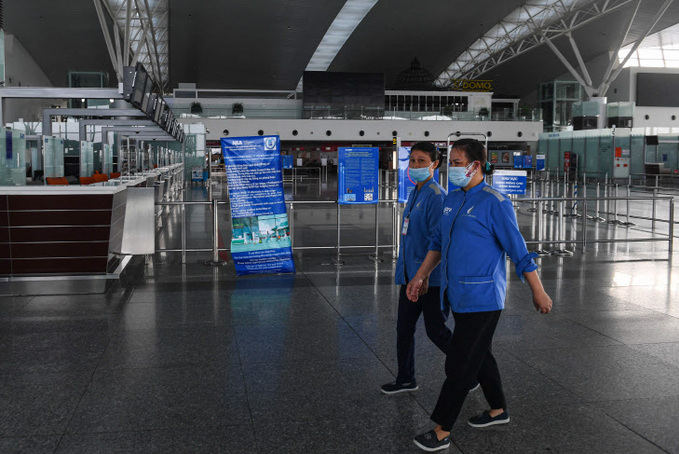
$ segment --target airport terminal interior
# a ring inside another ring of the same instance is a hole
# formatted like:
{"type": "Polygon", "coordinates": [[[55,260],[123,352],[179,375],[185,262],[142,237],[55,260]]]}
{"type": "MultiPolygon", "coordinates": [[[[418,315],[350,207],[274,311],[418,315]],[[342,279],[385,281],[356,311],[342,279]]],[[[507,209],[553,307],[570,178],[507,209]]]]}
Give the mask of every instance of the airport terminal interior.
{"type": "Polygon", "coordinates": [[[679,274],[675,203],[679,190],[679,5],[671,0],[475,0],[426,2],[365,0],[296,1],[76,0],[68,10],[46,0],[0,0],[0,196],[0,453],[422,453],[413,438],[435,427],[431,417],[445,378],[445,355],[431,342],[421,316],[415,334],[415,391],[388,395],[380,389],[398,376],[396,332],[400,288],[395,278],[408,196],[414,185],[407,160],[416,142],[432,142],[444,161],[433,178],[451,192],[447,161],[453,142],[472,138],[484,144],[493,173],[484,178],[512,202],[518,226],[554,308],[547,315],[535,311],[531,291],[508,258],[506,303],[492,341],[512,422],[483,428],[471,427],[466,420],[489,408],[482,389],[470,390],[450,435],[449,453],[679,453],[679,274]]]}

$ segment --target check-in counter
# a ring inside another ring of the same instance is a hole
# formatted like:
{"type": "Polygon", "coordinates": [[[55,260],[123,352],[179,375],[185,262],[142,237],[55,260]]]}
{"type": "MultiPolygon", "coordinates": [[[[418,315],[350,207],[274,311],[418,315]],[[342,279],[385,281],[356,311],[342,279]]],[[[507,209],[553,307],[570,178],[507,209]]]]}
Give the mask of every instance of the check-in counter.
{"type": "Polygon", "coordinates": [[[19,276],[66,276],[87,274],[96,275],[111,273],[119,265],[121,255],[153,253],[153,216],[147,216],[145,212],[153,213],[154,191],[153,184],[147,189],[148,175],[137,178],[86,186],[52,186],[0,187],[0,278],[10,278],[19,276]],[[148,221],[145,217],[152,220],[149,228],[148,221]]]}

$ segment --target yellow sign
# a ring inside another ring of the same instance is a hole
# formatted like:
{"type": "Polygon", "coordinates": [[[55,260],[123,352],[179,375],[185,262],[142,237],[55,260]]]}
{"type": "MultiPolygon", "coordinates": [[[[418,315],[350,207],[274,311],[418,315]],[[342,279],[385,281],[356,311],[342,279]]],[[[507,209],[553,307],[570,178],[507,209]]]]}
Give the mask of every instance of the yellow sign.
{"type": "Polygon", "coordinates": [[[457,79],[451,79],[449,89],[457,91],[464,91],[471,92],[475,91],[480,92],[488,92],[493,91],[492,80],[479,80],[457,79]]]}

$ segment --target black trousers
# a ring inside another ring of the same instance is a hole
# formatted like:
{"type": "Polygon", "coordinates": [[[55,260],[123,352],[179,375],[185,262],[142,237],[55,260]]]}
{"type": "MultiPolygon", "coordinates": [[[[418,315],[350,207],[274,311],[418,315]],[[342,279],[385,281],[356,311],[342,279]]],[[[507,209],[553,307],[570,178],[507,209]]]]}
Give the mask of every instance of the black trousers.
{"type": "Polygon", "coordinates": [[[444,324],[447,320],[449,311],[441,311],[439,287],[430,287],[427,293],[419,297],[417,302],[410,301],[406,295],[406,285],[402,285],[400,290],[397,326],[397,346],[398,370],[397,383],[408,383],[415,380],[415,370],[414,359],[415,341],[414,336],[418,319],[423,314],[425,327],[428,337],[443,353],[447,353],[452,337],[452,331],[444,324]]]}
{"type": "Polygon", "coordinates": [[[488,312],[466,313],[453,312],[455,323],[451,345],[447,353],[445,366],[446,378],[441,390],[435,409],[431,416],[433,421],[441,426],[444,431],[451,431],[465,400],[470,388],[478,379],[486,399],[492,409],[507,408],[498,367],[492,352],[492,340],[502,310],[488,312]]]}

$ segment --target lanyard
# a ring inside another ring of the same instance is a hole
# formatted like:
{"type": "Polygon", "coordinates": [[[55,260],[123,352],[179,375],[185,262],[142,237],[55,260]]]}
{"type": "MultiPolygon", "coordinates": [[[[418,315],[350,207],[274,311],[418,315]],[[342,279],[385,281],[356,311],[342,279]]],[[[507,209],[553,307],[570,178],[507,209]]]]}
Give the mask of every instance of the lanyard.
{"type": "Polygon", "coordinates": [[[414,189],[413,187],[413,192],[415,192],[412,203],[411,204],[407,214],[407,215],[404,217],[409,218],[410,214],[411,213],[413,208],[415,205],[415,203],[420,191],[419,191],[416,186],[414,189]]]}
{"type": "Polygon", "coordinates": [[[459,214],[459,213],[466,202],[466,192],[464,192],[463,200],[454,217],[448,234],[448,244],[445,252],[445,256],[442,254],[442,261],[444,256],[446,258],[445,265],[445,269],[443,270],[442,275],[447,277],[447,271],[448,263],[447,259],[448,253],[452,239],[451,237],[453,228],[459,214]]]}

